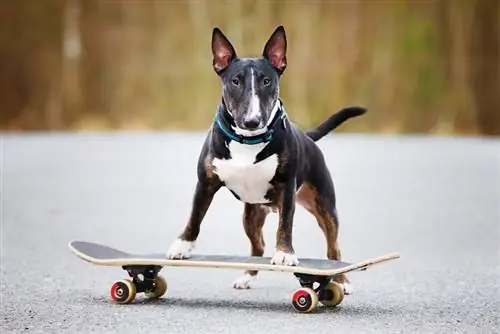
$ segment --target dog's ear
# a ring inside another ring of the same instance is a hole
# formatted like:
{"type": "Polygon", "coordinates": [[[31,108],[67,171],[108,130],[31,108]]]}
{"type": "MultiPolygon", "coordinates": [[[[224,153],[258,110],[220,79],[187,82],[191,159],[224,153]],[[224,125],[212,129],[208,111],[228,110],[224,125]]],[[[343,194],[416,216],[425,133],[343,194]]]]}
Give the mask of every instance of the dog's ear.
{"type": "Polygon", "coordinates": [[[263,53],[263,57],[268,60],[275,69],[281,74],[283,73],[286,67],[287,60],[286,59],[287,44],[285,30],[283,26],[278,26],[275,30],[265,45],[263,53]]]}
{"type": "Polygon", "coordinates": [[[233,47],[230,42],[222,32],[219,28],[215,27],[212,34],[212,42],[213,64],[213,68],[218,75],[230,65],[231,61],[235,59],[237,55],[233,47]]]}

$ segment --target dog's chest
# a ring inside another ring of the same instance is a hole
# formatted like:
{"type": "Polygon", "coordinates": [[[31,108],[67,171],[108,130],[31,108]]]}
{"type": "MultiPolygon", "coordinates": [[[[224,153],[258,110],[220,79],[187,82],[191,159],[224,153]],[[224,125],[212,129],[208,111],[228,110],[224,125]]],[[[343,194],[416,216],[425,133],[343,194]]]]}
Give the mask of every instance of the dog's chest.
{"type": "Polygon", "coordinates": [[[214,171],[225,184],[227,188],[231,190],[239,197],[241,201],[248,203],[267,203],[270,201],[264,198],[271,186],[270,181],[275,175],[278,164],[278,156],[274,154],[255,164],[257,154],[264,148],[266,144],[246,145],[231,141],[228,148],[231,153],[231,159],[219,159],[215,158],[212,163],[215,168],[214,171]]]}

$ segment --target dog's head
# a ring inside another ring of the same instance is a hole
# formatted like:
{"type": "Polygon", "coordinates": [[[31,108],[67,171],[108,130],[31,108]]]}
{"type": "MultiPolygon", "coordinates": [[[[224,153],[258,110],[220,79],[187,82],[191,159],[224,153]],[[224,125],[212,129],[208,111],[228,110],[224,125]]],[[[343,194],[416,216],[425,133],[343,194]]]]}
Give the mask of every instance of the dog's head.
{"type": "Polygon", "coordinates": [[[222,80],[222,97],[227,110],[232,117],[236,126],[235,132],[244,135],[253,135],[265,132],[269,123],[274,116],[278,108],[279,88],[279,80],[286,67],[286,50],[287,46],[285,30],[280,25],[270,37],[264,47],[262,57],[256,58],[238,58],[232,45],[220,29],[214,28],[212,38],[213,68],[222,80]]]}

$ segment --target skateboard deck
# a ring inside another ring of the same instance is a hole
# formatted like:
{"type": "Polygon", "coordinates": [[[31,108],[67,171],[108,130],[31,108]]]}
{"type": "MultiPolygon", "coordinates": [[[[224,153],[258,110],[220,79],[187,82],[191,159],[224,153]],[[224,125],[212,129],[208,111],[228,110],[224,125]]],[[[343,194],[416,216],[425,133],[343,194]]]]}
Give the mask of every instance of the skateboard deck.
{"type": "Polygon", "coordinates": [[[299,281],[301,288],[297,289],[292,297],[293,308],[300,312],[310,312],[316,308],[319,302],[326,306],[336,306],[343,300],[344,294],[343,287],[332,280],[335,276],[354,271],[361,271],[375,265],[399,258],[399,254],[391,253],[370,259],[357,262],[336,261],[327,259],[299,258],[298,266],[276,265],[270,263],[271,257],[212,255],[193,254],[187,259],[167,259],[165,253],[139,254],[133,254],[104,245],[85,241],[70,241],[69,246],[70,250],[78,257],[91,264],[103,266],[119,266],[126,270],[131,278],[117,281],[112,285],[110,293],[113,300],[121,304],[128,304],[134,299],[137,292],[144,292],[148,298],[159,298],[166,292],[167,286],[165,279],[157,275],[163,267],[189,267],[214,268],[284,272],[293,273],[299,281]],[[317,283],[318,287],[312,287],[317,283]]]}
{"type": "Polygon", "coordinates": [[[165,253],[149,254],[133,254],[100,244],[83,241],[73,241],[68,244],[70,248],[75,255],[86,261],[96,265],[107,266],[129,266],[136,265],[170,267],[168,266],[189,267],[222,268],[231,269],[289,272],[303,274],[326,276],[334,276],[343,273],[359,270],[363,270],[374,265],[398,258],[400,256],[396,253],[391,253],[378,257],[354,263],[324,259],[299,258],[299,262],[298,266],[276,265],[270,263],[271,257],[236,256],[220,255],[201,255],[193,254],[187,259],[167,259],[165,253]]]}

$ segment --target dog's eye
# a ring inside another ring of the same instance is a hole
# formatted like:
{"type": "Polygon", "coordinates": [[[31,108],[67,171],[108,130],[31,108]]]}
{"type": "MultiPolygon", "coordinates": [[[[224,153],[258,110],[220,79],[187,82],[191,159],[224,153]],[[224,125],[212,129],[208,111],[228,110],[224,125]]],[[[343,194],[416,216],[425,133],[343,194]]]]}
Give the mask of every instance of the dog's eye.
{"type": "Polygon", "coordinates": [[[232,80],[232,84],[235,86],[239,86],[240,82],[241,81],[237,78],[233,78],[232,80]]]}
{"type": "Polygon", "coordinates": [[[264,78],[263,82],[264,86],[269,86],[271,82],[270,79],[266,78],[264,78]]]}

